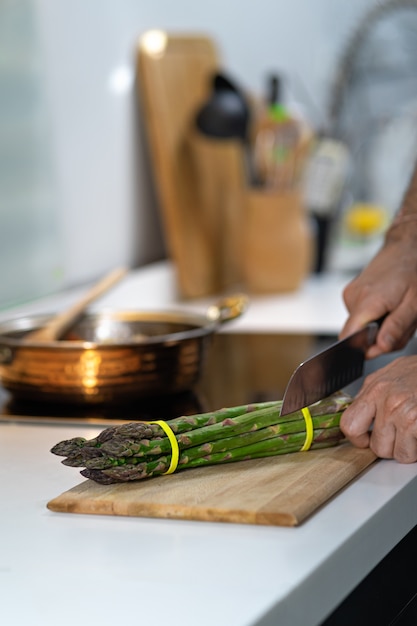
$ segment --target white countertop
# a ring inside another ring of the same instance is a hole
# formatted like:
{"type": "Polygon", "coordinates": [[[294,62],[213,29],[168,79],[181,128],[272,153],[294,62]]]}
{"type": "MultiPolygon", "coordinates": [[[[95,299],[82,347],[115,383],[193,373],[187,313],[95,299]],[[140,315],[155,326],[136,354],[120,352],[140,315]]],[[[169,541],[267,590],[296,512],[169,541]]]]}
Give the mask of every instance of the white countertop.
{"type": "MultiPolygon", "coordinates": [[[[48,451],[57,441],[79,435],[93,437],[97,430],[87,426],[35,425],[15,422],[0,422],[0,617],[6,626],[47,626],[85,624],[163,623],[172,626],[255,626],[316,626],[415,524],[417,517],[417,464],[403,466],[391,461],[379,461],[298,528],[284,528],[231,524],[52,513],[46,507],[47,501],[82,481],[76,469],[65,467],[48,451]]],[[[337,332],[344,318],[343,306],[338,303],[343,277],[313,278],[295,295],[255,298],[245,316],[229,325],[228,330],[337,332]]],[[[163,263],[132,274],[97,306],[123,307],[155,307],[168,306],[205,307],[205,302],[181,303],[176,299],[171,268],[163,263]]],[[[72,296],[48,299],[25,307],[26,312],[53,310],[72,296]]]]}
{"type": "MultiPolygon", "coordinates": [[[[313,276],[306,281],[298,291],[278,295],[250,296],[250,305],[245,315],[227,326],[227,332],[310,332],[335,334],[339,332],[346,317],[346,311],[342,301],[341,292],[349,277],[343,274],[332,274],[324,276],[313,276]]],[[[209,306],[218,300],[217,296],[188,300],[181,299],[176,292],[174,268],[166,262],[159,262],[132,272],[119,284],[90,308],[91,311],[116,308],[133,309],[153,309],[170,308],[192,310],[204,313],[209,306]]],[[[23,312],[29,314],[52,312],[72,303],[83,290],[75,289],[58,296],[53,296],[30,303],[23,307],[18,307],[0,312],[0,321],[19,315],[23,312]]]]}

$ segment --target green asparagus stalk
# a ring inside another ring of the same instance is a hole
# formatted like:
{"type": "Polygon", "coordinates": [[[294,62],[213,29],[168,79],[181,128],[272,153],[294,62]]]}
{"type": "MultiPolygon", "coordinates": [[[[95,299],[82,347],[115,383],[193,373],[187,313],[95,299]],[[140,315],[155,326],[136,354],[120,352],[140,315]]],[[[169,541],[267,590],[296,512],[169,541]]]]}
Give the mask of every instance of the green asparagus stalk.
{"type": "MultiPolygon", "coordinates": [[[[284,421],[262,428],[262,424],[267,423],[265,419],[264,410],[256,412],[257,418],[255,427],[248,431],[220,439],[216,439],[191,447],[184,445],[178,436],[179,449],[188,451],[180,457],[179,465],[188,464],[189,460],[217,452],[224,452],[235,448],[239,448],[269,439],[293,433],[301,433],[305,439],[305,419],[293,419],[293,415],[288,423],[284,421]]],[[[75,467],[84,467],[94,469],[101,469],[118,465],[124,465],[130,462],[137,463],[141,460],[148,461],[152,460],[154,453],[147,455],[137,454],[122,456],[113,455],[105,446],[101,448],[85,447],[69,455],[63,464],[75,467]]],[[[340,419],[340,412],[312,417],[313,429],[320,428],[329,428],[338,426],[340,419]]],[[[167,448],[167,452],[171,452],[171,447],[163,446],[167,448]]],[[[269,418],[269,414],[265,417],[269,418]]]]}
{"type": "MultiPolygon", "coordinates": [[[[298,429],[305,430],[305,420],[300,410],[281,418],[280,414],[282,401],[274,402],[228,408],[191,417],[181,417],[170,421],[169,425],[174,433],[179,432],[176,438],[180,449],[190,447],[243,433],[254,431],[275,424],[281,424],[281,432],[293,432],[298,429]],[[186,424],[196,424],[202,424],[185,432],[186,424]],[[291,422],[295,422],[294,426],[287,426],[291,422]]],[[[89,441],[78,438],[61,442],[51,449],[54,454],[68,457],[67,465],[82,466],[85,458],[98,457],[105,455],[112,457],[145,457],[151,455],[159,456],[170,453],[171,447],[169,440],[158,425],[138,422],[104,430],[98,437],[89,441]],[[158,433],[153,429],[154,425],[158,428],[158,433]],[[97,447],[101,452],[92,451],[97,447]]],[[[312,417],[343,411],[351,400],[345,396],[333,396],[311,406],[310,410],[312,417]]]]}
{"type": "MultiPolygon", "coordinates": [[[[193,459],[217,453],[226,452],[231,449],[240,448],[273,439],[275,441],[286,441],[285,435],[292,435],[301,433],[301,446],[305,439],[305,422],[304,419],[274,425],[254,431],[246,432],[233,437],[228,437],[186,449],[180,460],[179,465],[183,464],[186,465],[193,459]]],[[[329,429],[334,427],[338,427],[340,420],[340,413],[334,413],[324,416],[318,416],[312,417],[313,429],[329,429]]]]}
{"type": "MultiPolygon", "coordinates": [[[[199,457],[186,462],[181,456],[179,466],[184,465],[188,468],[220,464],[286,454],[299,451],[306,437],[301,433],[296,433],[288,436],[278,437],[274,440],[268,440],[267,445],[254,444],[254,445],[199,457]]],[[[156,460],[142,461],[135,464],[129,463],[100,470],[87,468],[81,471],[81,475],[94,480],[102,484],[133,481],[156,476],[163,474],[168,469],[170,462],[170,456],[164,456],[156,460]]],[[[344,438],[339,428],[332,429],[320,429],[314,432],[313,440],[310,450],[337,445],[344,438]]]]}
{"type": "MultiPolygon", "coordinates": [[[[160,440],[166,436],[162,428],[157,424],[141,422],[132,422],[118,426],[107,428],[96,437],[89,440],[79,437],[57,443],[51,450],[54,454],[61,456],[69,456],[72,452],[76,452],[85,447],[96,447],[100,448],[108,441],[116,441],[121,440],[124,444],[128,441],[138,443],[142,441],[144,447],[148,448],[148,441],[152,440],[156,441],[155,447],[161,444],[160,440]]],[[[269,401],[271,402],[255,403],[228,408],[224,408],[211,412],[189,416],[183,416],[170,420],[169,424],[172,431],[176,434],[182,433],[228,420],[237,416],[266,408],[275,407],[279,410],[282,405],[282,401],[269,401]]],[[[168,452],[170,447],[166,446],[168,452]]]]}
{"type": "MultiPolygon", "coordinates": [[[[191,416],[182,416],[170,421],[169,426],[175,434],[179,450],[178,470],[194,467],[293,452],[301,449],[306,438],[306,425],[304,415],[299,411],[281,417],[281,400],[221,409],[213,412],[191,416]]],[[[51,452],[64,457],[63,464],[75,467],[84,467],[82,475],[105,484],[141,479],[166,473],[171,461],[172,447],[167,435],[158,424],[133,422],[103,430],[97,437],[89,440],[77,438],[60,442],[53,447],[51,452]]],[[[313,440],[311,448],[335,445],[343,439],[339,424],[342,412],[351,403],[351,398],[341,392],[309,407],[313,426],[313,440]]]]}

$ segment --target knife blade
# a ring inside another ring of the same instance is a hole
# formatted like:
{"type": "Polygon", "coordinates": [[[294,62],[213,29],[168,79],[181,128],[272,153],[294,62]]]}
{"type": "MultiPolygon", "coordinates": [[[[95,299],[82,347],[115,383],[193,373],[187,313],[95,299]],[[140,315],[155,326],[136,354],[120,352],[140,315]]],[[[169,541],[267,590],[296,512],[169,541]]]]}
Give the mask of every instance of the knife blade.
{"type": "Polygon", "coordinates": [[[281,415],[285,415],[304,408],[332,394],[358,379],[363,375],[365,358],[365,354],[368,348],[375,343],[376,337],[382,322],[382,317],[381,320],[370,322],[362,329],[339,341],[303,362],[297,367],[291,376],[284,394],[281,415]]]}

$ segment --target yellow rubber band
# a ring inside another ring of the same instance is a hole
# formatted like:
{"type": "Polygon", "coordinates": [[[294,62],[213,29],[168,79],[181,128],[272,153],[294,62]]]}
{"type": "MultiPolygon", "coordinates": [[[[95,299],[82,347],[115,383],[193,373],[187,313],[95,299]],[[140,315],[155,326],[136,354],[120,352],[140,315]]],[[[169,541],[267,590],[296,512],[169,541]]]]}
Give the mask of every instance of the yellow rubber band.
{"type": "Polygon", "coordinates": [[[305,441],[300,451],[306,451],[310,449],[313,438],[313,424],[311,414],[308,408],[306,407],[301,410],[305,420],[306,430],[306,436],[305,441]]]}
{"type": "Polygon", "coordinates": [[[167,436],[171,445],[172,452],[171,461],[167,471],[163,473],[163,475],[170,474],[174,472],[177,468],[179,459],[179,448],[177,440],[174,433],[170,427],[165,421],[161,420],[147,422],[156,424],[160,426],[167,436]]]}

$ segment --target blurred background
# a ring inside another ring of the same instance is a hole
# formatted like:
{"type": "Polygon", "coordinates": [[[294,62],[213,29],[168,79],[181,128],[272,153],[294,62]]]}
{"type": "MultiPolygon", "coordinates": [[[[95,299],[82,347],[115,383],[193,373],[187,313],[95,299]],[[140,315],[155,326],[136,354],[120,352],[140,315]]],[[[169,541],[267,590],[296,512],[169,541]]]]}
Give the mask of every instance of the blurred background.
{"type": "MultiPolygon", "coordinates": [[[[353,200],[382,205],[394,212],[411,170],[415,152],[415,69],[417,53],[415,17],[417,6],[414,2],[391,2],[389,12],[379,14],[379,27],[367,18],[369,11],[379,10],[384,3],[371,0],[269,0],[198,3],[193,0],[0,0],[0,309],[68,287],[84,283],[123,263],[135,268],[167,256],[152,179],[135,80],[135,57],[138,38],[149,29],[208,34],[217,44],[224,68],[243,88],[262,97],[268,72],[277,72],[287,77],[285,96],[317,134],[326,129],[346,141],[356,163],[356,172],[350,173],[350,193],[357,194],[353,200]],[[396,9],[405,9],[400,17],[396,19],[396,9]],[[363,140],[371,128],[373,137],[363,140]]],[[[348,259],[359,259],[357,250],[338,257],[343,241],[340,237],[332,262],[335,268],[357,269],[348,259]]]]}

